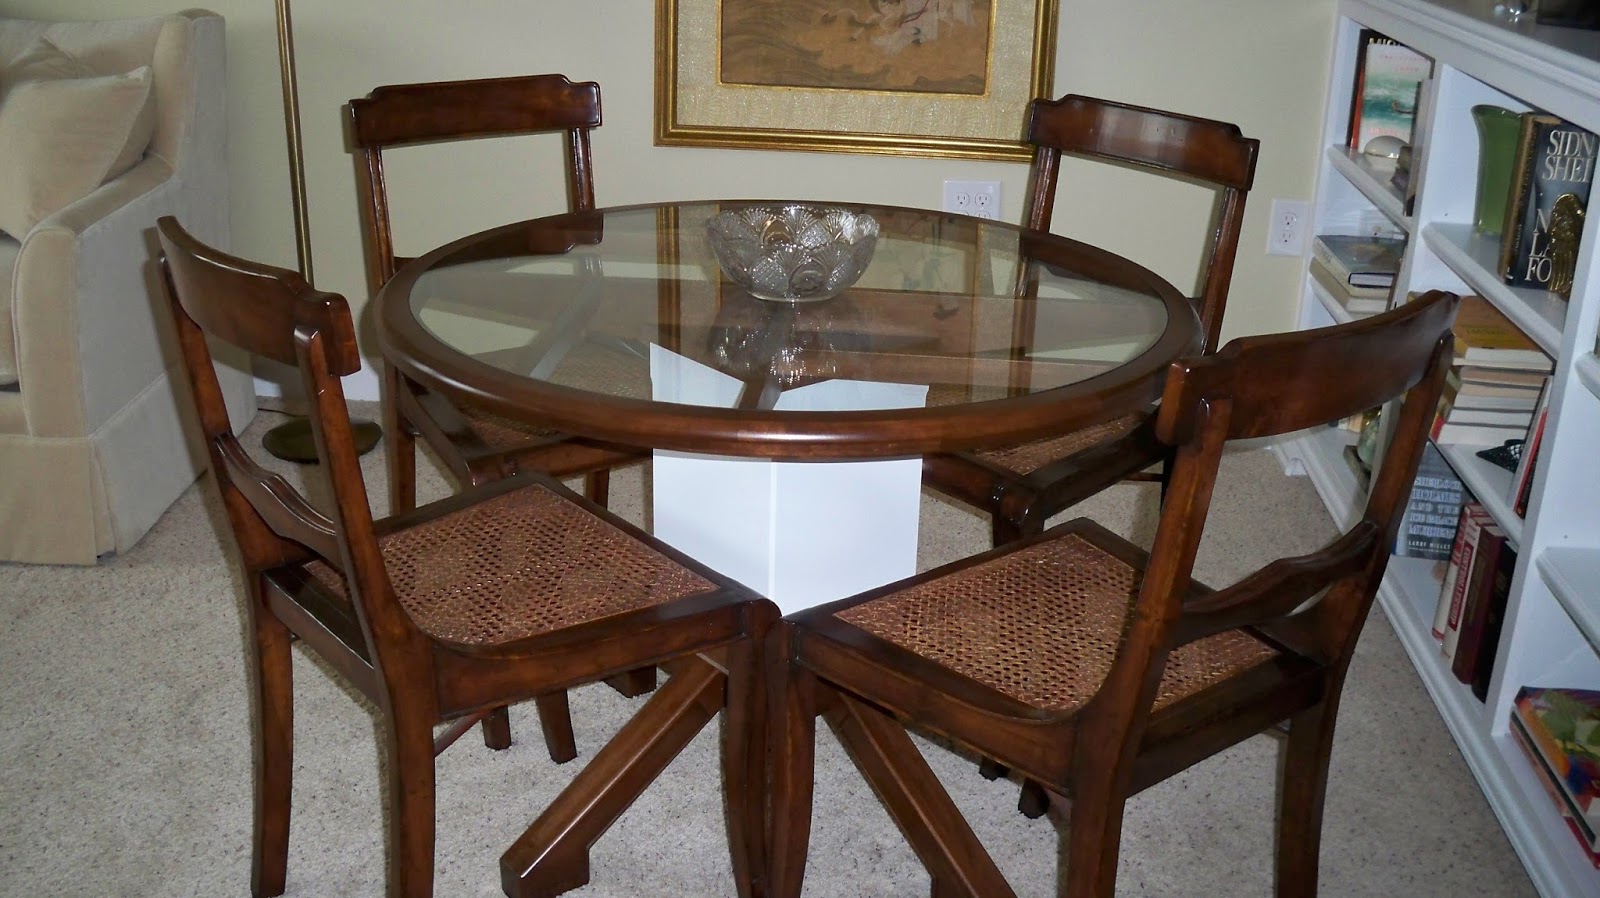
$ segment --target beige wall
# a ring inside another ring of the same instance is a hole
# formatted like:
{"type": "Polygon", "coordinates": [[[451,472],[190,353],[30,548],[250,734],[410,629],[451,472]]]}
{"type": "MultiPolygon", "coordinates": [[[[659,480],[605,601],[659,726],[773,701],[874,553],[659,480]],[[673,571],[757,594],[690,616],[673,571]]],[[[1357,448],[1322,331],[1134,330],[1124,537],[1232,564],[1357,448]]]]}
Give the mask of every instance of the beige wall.
{"type": "MultiPolygon", "coordinates": [[[[507,0],[298,0],[293,4],[316,285],[348,295],[359,310],[366,295],[351,158],[344,148],[340,104],[382,83],[554,71],[603,84],[606,123],[594,139],[598,201],[607,204],[687,197],[750,196],[836,197],[914,206],[937,206],[946,177],[1001,180],[1005,216],[1016,217],[1025,179],[1025,165],[854,155],[653,147],[653,0],[594,0],[566,3],[507,0]]],[[[1286,329],[1294,324],[1298,269],[1292,260],[1263,254],[1270,198],[1310,196],[1335,4],[1273,0],[1062,0],[1055,93],[1080,92],[1233,121],[1262,144],[1224,335],[1286,329]]],[[[273,0],[214,0],[206,5],[228,18],[233,249],[241,255],[293,267],[295,251],[277,65],[273,0]]],[[[444,155],[426,150],[391,165],[394,190],[416,202],[398,208],[402,240],[416,250],[481,226],[558,210],[562,183],[548,174],[556,162],[536,146],[477,147],[447,180],[438,174],[444,155]]],[[[1195,193],[1120,173],[1075,179],[1068,168],[1054,228],[1121,251],[1186,287],[1193,283],[1198,220],[1206,208],[1195,193]]],[[[161,0],[3,0],[0,9],[11,16],[88,19],[153,14],[181,7],[161,0]]],[[[346,385],[352,396],[375,397],[376,380],[368,376],[346,385]]]]}

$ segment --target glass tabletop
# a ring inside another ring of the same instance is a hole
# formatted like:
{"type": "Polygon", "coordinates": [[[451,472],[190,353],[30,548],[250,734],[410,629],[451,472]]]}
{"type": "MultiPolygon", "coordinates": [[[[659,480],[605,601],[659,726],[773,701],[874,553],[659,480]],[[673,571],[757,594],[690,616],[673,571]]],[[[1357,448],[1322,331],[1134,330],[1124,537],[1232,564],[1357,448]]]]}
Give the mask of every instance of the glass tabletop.
{"type": "Polygon", "coordinates": [[[1073,397],[1135,391],[1153,400],[1150,378],[1171,358],[1195,348],[1199,334],[1189,303],[1166,282],[1129,261],[1081,243],[996,222],[927,210],[842,204],[717,201],[636,206],[560,215],[487,231],[441,248],[407,265],[380,295],[380,328],[386,357],[425,383],[468,394],[501,412],[585,435],[658,446],[665,426],[727,427],[736,413],[744,440],[854,441],[850,432],[895,419],[913,423],[911,442],[934,442],[957,431],[960,419],[1014,418],[976,427],[977,443],[1048,428],[1042,421],[1023,421],[1073,397]],[[653,438],[604,420],[608,415],[667,416],[678,424],[640,422],[653,438]],[[816,286],[824,298],[796,301],[758,297],[758,292],[816,286]],[[713,235],[732,226],[752,231],[754,239],[732,249],[713,235]],[[863,248],[834,246],[843,220],[851,238],[875,229],[863,248]],[[778,277],[751,286],[748,270],[779,265],[778,277]],[[859,269],[827,279],[851,254],[859,269]]]}

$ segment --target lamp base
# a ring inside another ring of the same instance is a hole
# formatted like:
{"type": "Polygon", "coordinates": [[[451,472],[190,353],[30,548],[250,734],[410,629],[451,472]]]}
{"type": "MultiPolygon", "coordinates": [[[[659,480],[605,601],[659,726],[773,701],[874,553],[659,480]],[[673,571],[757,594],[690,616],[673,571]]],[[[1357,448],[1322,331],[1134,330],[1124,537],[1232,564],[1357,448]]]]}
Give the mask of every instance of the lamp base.
{"type": "MultiPolygon", "coordinates": [[[[305,417],[299,417],[271,429],[263,435],[262,446],[270,454],[279,459],[302,464],[314,464],[319,461],[309,419],[305,417]]],[[[381,427],[375,422],[365,419],[352,419],[351,423],[357,455],[365,454],[373,448],[382,436],[381,427]]]]}

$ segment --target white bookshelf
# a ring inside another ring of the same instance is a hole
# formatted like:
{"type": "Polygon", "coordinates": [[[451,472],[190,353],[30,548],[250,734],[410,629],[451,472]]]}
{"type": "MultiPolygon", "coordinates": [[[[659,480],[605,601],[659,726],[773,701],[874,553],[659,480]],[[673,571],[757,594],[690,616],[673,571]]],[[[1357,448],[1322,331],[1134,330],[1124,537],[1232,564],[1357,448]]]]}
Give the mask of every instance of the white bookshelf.
{"type": "MultiPolygon", "coordinates": [[[[1478,103],[1547,111],[1600,134],[1600,34],[1506,19],[1491,0],[1340,0],[1325,112],[1323,150],[1313,207],[1315,233],[1389,233],[1409,238],[1395,295],[1436,288],[1485,296],[1555,359],[1548,421],[1526,520],[1514,514],[1510,500],[1511,474],[1476,457],[1476,446],[1442,446],[1444,456],[1518,549],[1518,562],[1486,703],[1455,679],[1430,630],[1441,584],[1435,562],[1394,558],[1379,598],[1412,662],[1537,888],[1546,898],[1600,895],[1600,873],[1589,863],[1507,730],[1510,711],[1519,688],[1532,685],[1600,689],[1600,359],[1594,354],[1600,314],[1600,215],[1588,215],[1570,301],[1540,291],[1507,288],[1494,272],[1498,243],[1473,231],[1478,139],[1469,108],[1478,103]],[[1370,159],[1343,146],[1350,109],[1358,32],[1368,26],[1428,56],[1435,63],[1411,177],[1419,184],[1412,214],[1407,216],[1403,196],[1389,182],[1393,163],[1370,159]]],[[[1310,476],[1335,519],[1347,524],[1365,501],[1363,487],[1343,459],[1343,443],[1328,434],[1307,431],[1276,447],[1289,466],[1310,476]]],[[[1336,303],[1308,276],[1301,292],[1300,326],[1313,327],[1344,320],[1336,303]]]]}

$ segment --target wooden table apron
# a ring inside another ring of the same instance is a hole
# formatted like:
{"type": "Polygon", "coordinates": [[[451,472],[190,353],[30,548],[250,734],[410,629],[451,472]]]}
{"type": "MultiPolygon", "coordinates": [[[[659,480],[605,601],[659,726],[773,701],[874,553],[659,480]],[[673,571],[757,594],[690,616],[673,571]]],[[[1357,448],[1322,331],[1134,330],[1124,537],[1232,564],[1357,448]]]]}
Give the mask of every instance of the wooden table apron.
{"type": "MultiPolygon", "coordinates": [[[[975,315],[983,302],[1037,303],[1040,279],[1118,289],[1159,300],[1166,310],[1165,327],[1145,348],[1082,380],[1033,392],[945,404],[845,410],[775,410],[770,400],[787,392],[847,383],[873,389],[883,385],[823,376],[777,385],[777,370],[742,377],[747,395],[762,394],[758,407],[718,407],[661,400],[663,363],[676,355],[652,344],[652,398],[607,394],[510,372],[446,342],[420,321],[412,297],[419,278],[436,270],[508,257],[557,258],[603,245],[607,223],[652,214],[676,247],[693,231],[677,224],[726,207],[783,201],[740,200],[640,205],[566,214],[507,225],[454,241],[404,265],[374,299],[382,358],[418,383],[514,419],[585,437],[655,450],[653,528],[657,536],[771,597],[788,613],[914,573],[922,453],[995,448],[1066,433],[1153,403],[1159,396],[1168,362],[1197,350],[1201,334],[1191,303],[1169,283],[1127,259],[1077,241],[999,223],[897,207],[827,204],[872,213],[884,227],[879,252],[900,229],[973,235],[947,244],[972,247],[974,267],[985,263],[983,241],[1016,246],[1018,268],[1037,273],[1020,291],[979,291],[975,273],[966,292],[877,290],[862,283],[826,303],[925,302],[935,293],[947,307],[935,315],[975,315]]],[[[705,252],[698,289],[713,289],[717,311],[742,304],[752,315],[787,307],[754,299],[722,278],[705,252]]],[[[1031,347],[1011,346],[1008,358],[969,347],[969,356],[950,359],[957,368],[1012,365],[1063,370],[1077,363],[1034,358],[1031,347]]],[[[939,362],[940,355],[877,350],[857,356],[908,369],[939,362]]],[[[824,304],[800,304],[781,314],[805,315],[824,304]]],[[[692,376],[704,366],[689,360],[678,363],[692,376]]],[[[682,272],[675,255],[661,271],[682,272]]],[[[605,280],[592,265],[586,274],[605,280]]]]}

